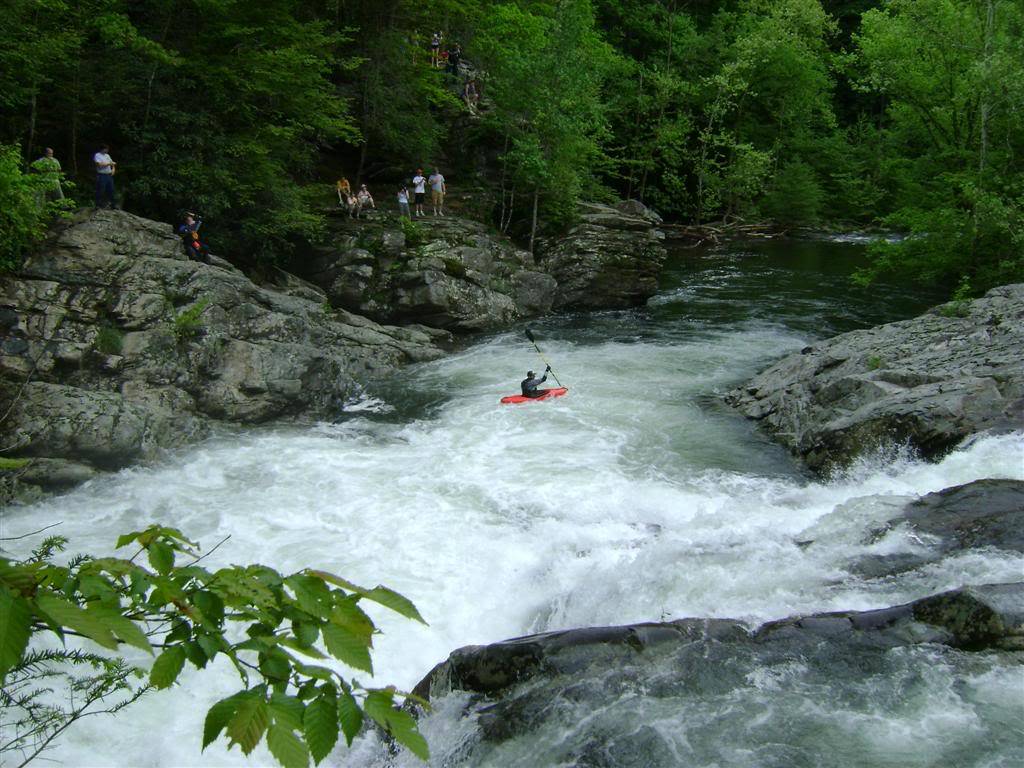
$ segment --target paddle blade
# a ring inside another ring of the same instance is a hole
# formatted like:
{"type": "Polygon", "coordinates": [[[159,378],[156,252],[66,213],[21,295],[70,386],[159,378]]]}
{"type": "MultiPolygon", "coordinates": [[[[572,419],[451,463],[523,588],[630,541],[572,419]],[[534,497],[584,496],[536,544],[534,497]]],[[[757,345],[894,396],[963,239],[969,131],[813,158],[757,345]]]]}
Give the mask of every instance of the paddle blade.
{"type": "Polygon", "coordinates": [[[535,342],[535,339],[531,330],[528,326],[525,330],[526,337],[532,342],[535,342]]]}

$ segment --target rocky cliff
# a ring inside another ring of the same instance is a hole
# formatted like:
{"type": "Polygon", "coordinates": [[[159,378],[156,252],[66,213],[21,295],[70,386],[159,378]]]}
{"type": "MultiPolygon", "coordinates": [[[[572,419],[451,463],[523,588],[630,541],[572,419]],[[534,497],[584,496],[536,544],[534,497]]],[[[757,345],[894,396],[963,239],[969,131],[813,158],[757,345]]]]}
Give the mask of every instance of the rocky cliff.
{"type": "Polygon", "coordinates": [[[626,308],[641,305],[657,291],[658,280],[666,255],[660,217],[641,203],[632,200],[620,202],[616,206],[588,203],[580,205],[580,221],[563,236],[541,240],[538,247],[538,264],[558,282],[553,304],[555,309],[603,309],[626,308]]]}
{"type": "Polygon", "coordinates": [[[560,308],[604,309],[637,306],[654,294],[665,256],[659,216],[636,201],[627,201],[616,206],[582,204],[579,223],[562,236],[541,241],[536,259],[506,237],[478,222],[457,216],[419,217],[411,221],[375,211],[356,221],[338,213],[331,217],[330,237],[298,271],[325,291],[333,305],[385,322],[417,322],[458,332],[501,327],[560,308]]]}
{"type": "Polygon", "coordinates": [[[905,443],[927,458],[937,458],[965,439],[982,432],[1024,428],[1024,365],[1020,362],[1024,343],[1024,284],[995,288],[982,298],[970,302],[942,305],[914,319],[845,334],[811,346],[775,364],[726,397],[739,411],[759,423],[812,468],[824,471],[847,464],[858,454],[905,443]]]}
{"type": "Polygon", "coordinates": [[[419,323],[460,332],[505,326],[524,318],[543,314],[551,309],[556,287],[555,279],[539,270],[530,254],[478,222],[457,216],[421,217],[411,221],[373,211],[357,221],[339,214],[331,217],[329,239],[315,253],[309,263],[298,268],[303,276],[323,288],[333,306],[362,314],[381,322],[419,323]]]}
{"type": "Polygon", "coordinates": [[[361,380],[385,373],[404,363],[437,358],[446,333],[419,327],[392,328],[330,307],[323,292],[290,277],[276,290],[259,287],[227,263],[214,258],[212,265],[188,261],[171,227],[118,211],[82,211],[56,228],[48,243],[0,287],[0,436],[6,457],[33,457],[27,478],[54,486],[80,482],[98,469],[113,469],[156,456],[163,449],[202,437],[214,422],[253,423],[299,413],[330,414],[361,380]]]}

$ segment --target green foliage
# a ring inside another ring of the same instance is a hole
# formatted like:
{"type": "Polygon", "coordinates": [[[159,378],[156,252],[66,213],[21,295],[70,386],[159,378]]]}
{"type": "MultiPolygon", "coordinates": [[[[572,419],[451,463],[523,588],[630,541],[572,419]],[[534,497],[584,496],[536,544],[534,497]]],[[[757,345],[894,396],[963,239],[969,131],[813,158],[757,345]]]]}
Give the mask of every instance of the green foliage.
{"type": "Polygon", "coordinates": [[[114,712],[152,688],[163,689],[176,684],[187,662],[200,670],[219,655],[225,657],[236,670],[244,687],[209,708],[201,737],[204,749],[223,735],[230,748],[236,745],[247,755],[263,741],[281,766],[298,768],[323,762],[342,734],[350,745],[367,717],[393,739],[425,761],[430,753],[411,715],[400,708],[400,696],[393,688],[364,689],[345,675],[314,662],[331,657],[355,670],[373,672],[370,657],[376,626],[363,608],[371,602],[416,621],[424,621],[411,601],[385,587],[363,588],[329,572],[307,569],[287,576],[262,565],[232,566],[211,571],[201,566],[198,546],[173,527],[154,526],[120,536],[116,546],[137,549],[131,559],[79,557],[62,566],[52,557],[66,545],[62,538],[49,539],[29,557],[19,561],[0,555],[0,700],[14,715],[5,714],[6,723],[15,727],[0,750],[30,750],[33,758],[66,726],[103,706],[114,712]],[[146,683],[117,656],[75,650],[33,651],[33,637],[52,633],[63,640],[73,635],[88,639],[114,654],[123,643],[156,655],[146,683]],[[63,675],[72,704],[64,708],[39,703],[48,685],[63,675]],[[68,667],[91,665],[96,673],[75,684],[68,667]],[[124,698],[114,704],[104,701],[120,693],[124,698]],[[150,568],[136,561],[144,553],[150,568]]]}
{"type": "Polygon", "coordinates": [[[209,304],[209,299],[203,298],[198,301],[191,307],[176,315],[173,322],[173,329],[175,337],[180,341],[185,341],[196,337],[201,327],[200,318],[203,312],[209,304]]]}
{"type": "Polygon", "coordinates": [[[812,167],[802,161],[790,161],[775,176],[771,186],[762,203],[762,210],[774,220],[784,225],[805,225],[815,223],[819,218],[823,202],[824,194],[812,167]]]}
{"type": "Polygon", "coordinates": [[[40,175],[23,173],[21,169],[20,151],[18,145],[0,145],[0,273],[9,271],[18,267],[27,251],[42,238],[49,223],[57,212],[63,208],[62,203],[46,202],[45,195],[47,187],[51,182],[40,175]]]}
{"type": "Polygon", "coordinates": [[[102,354],[109,355],[118,355],[122,350],[124,337],[122,332],[115,328],[109,325],[103,325],[98,330],[95,338],[93,342],[93,347],[102,354]]]}
{"type": "Polygon", "coordinates": [[[14,458],[0,457],[0,472],[14,471],[23,468],[32,460],[23,458],[14,458]]]}
{"type": "Polygon", "coordinates": [[[866,366],[869,371],[873,371],[879,369],[882,365],[882,358],[877,355],[872,355],[867,358],[866,362],[866,366]]]}
{"type": "Polygon", "coordinates": [[[407,218],[403,217],[399,220],[405,239],[405,246],[411,248],[415,248],[429,241],[429,237],[423,226],[414,222],[407,218]]]}

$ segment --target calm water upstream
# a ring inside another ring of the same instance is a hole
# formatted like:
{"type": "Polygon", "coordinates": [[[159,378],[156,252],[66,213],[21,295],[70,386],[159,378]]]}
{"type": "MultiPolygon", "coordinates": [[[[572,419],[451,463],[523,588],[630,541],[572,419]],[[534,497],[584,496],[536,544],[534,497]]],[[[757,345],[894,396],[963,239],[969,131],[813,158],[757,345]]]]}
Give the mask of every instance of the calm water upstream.
{"type": "MultiPolygon", "coordinates": [[[[910,286],[857,289],[848,277],[864,256],[860,244],[807,239],[678,254],[666,272],[661,292],[643,310],[552,317],[534,325],[543,350],[571,394],[557,401],[499,408],[498,397],[516,390],[526,368],[543,366],[520,331],[485,337],[447,360],[411,368],[350,404],[335,423],[267,429],[205,443],[154,467],[127,470],[47,503],[7,512],[8,536],[60,519],[74,549],[109,550],[118,534],[152,521],[171,523],[208,546],[231,534],[209,563],[260,561],[286,571],[317,565],[369,584],[383,582],[412,598],[430,624],[426,628],[377,612],[384,633],[377,642],[375,683],[410,687],[453,649],[550,629],[687,617],[729,617],[757,623],[799,612],[877,608],[968,583],[1020,580],[1024,559],[990,551],[964,554],[897,578],[862,580],[836,565],[865,548],[860,534],[888,496],[912,497],[983,477],[1024,478],[1024,434],[982,440],[936,464],[867,458],[845,475],[823,483],[804,474],[781,450],[720,404],[720,395],[782,355],[835,333],[915,315],[935,300],[910,286]],[[792,542],[811,529],[828,547],[801,550],[792,542]]],[[[675,765],[799,765],[773,759],[770,745],[789,740],[821,766],[1024,765],[1024,674],[1004,657],[963,655],[937,663],[925,649],[896,653],[891,680],[838,676],[803,694],[780,680],[752,677],[749,696],[722,704],[720,718],[681,700],[675,709],[637,713],[670,734],[675,765]]],[[[201,723],[209,704],[233,691],[237,679],[224,668],[184,674],[180,688],[149,696],[114,720],[93,717],[70,730],[49,757],[66,766],[270,765],[266,751],[249,761],[217,744],[200,754],[201,723]]],[[[423,724],[439,767],[461,765],[453,756],[473,723],[458,722],[454,697],[423,724]]],[[[542,733],[530,744],[510,743],[488,766],[552,766],[553,745],[572,734],[542,733]]],[[[369,738],[327,760],[334,765],[386,765],[376,745],[369,738]]]]}

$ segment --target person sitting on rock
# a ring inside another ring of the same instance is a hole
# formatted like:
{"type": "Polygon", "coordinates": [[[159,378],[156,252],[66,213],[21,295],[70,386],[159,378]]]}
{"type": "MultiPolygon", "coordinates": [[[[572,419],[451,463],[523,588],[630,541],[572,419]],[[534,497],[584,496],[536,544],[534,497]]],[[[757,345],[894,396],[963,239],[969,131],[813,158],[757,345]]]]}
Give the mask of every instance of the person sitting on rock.
{"type": "Polygon", "coordinates": [[[543,393],[538,391],[538,387],[547,380],[547,374],[551,369],[550,365],[547,365],[543,378],[537,379],[535,373],[531,370],[527,372],[527,378],[521,382],[521,389],[523,397],[532,398],[540,397],[543,393]]]}
{"type": "Polygon", "coordinates": [[[191,260],[201,261],[210,264],[210,253],[207,245],[200,240],[199,230],[203,222],[190,212],[185,214],[183,222],[177,229],[184,242],[187,257],[191,260]]]}
{"type": "Polygon", "coordinates": [[[367,206],[375,210],[375,203],[365,183],[360,187],[357,198],[359,209],[357,215],[367,206]]]}

